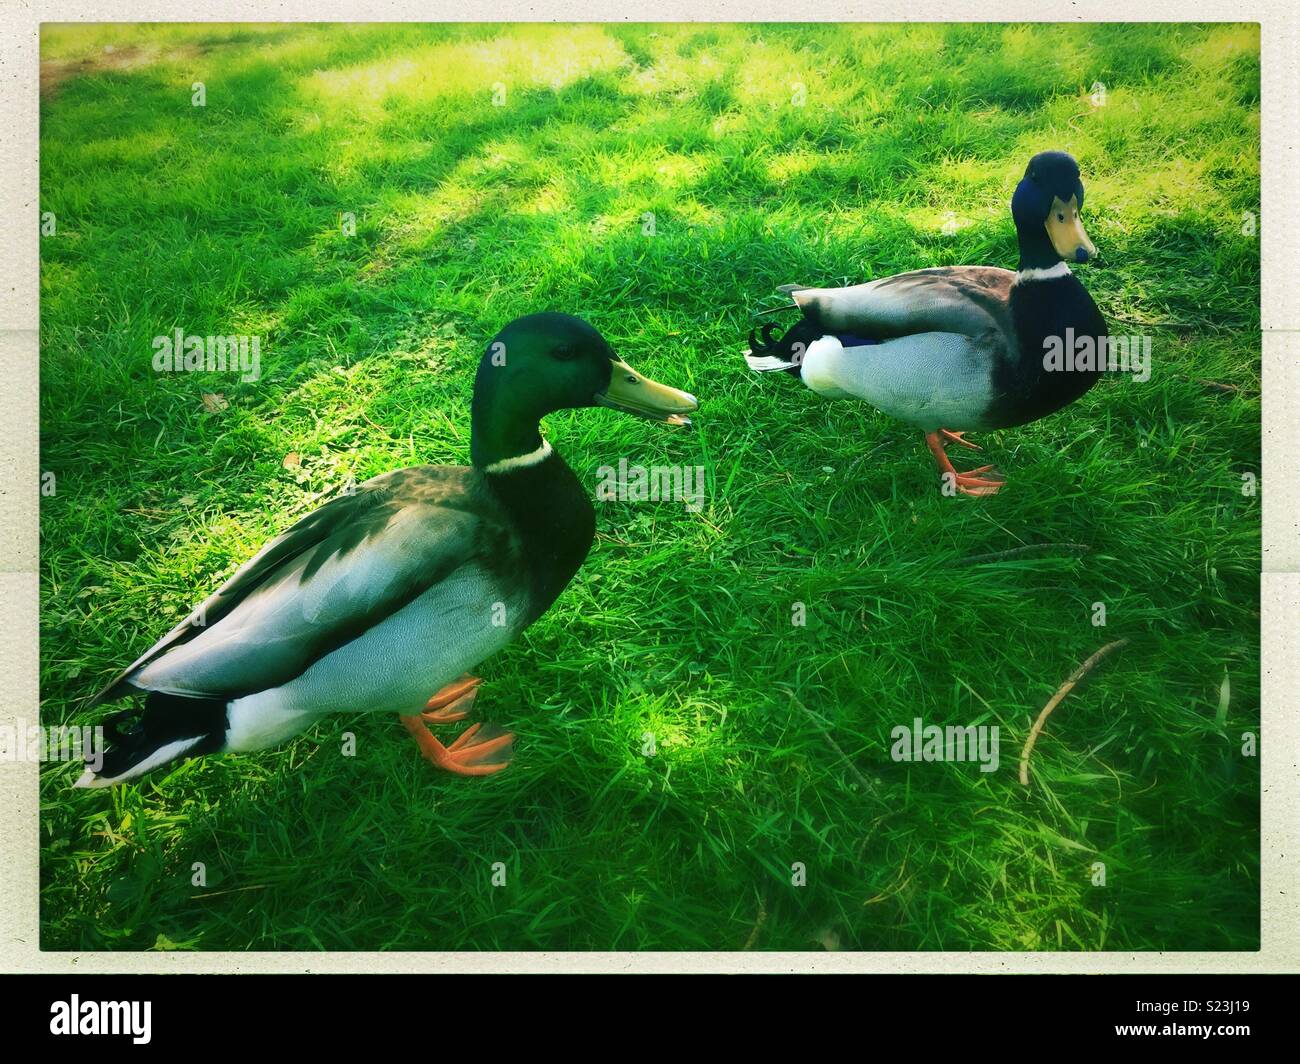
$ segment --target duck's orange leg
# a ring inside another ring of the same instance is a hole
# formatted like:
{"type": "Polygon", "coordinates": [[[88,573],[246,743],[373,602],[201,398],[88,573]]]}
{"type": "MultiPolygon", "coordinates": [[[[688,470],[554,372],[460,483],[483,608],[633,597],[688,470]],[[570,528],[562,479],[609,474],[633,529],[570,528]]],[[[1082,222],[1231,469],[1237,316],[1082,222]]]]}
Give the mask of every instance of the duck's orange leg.
{"type": "Polygon", "coordinates": [[[465,719],[477,695],[477,688],[482,682],[480,678],[467,674],[448,684],[429,699],[424,711],[421,715],[425,721],[436,724],[452,723],[465,719]]]}
{"type": "Polygon", "coordinates": [[[993,465],[986,465],[964,472],[959,472],[953,467],[946,454],[944,443],[945,437],[971,449],[979,449],[978,446],[963,439],[961,433],[953,433],[941,429],[925,435],[925,440],[943,477],[951,477],[956,490],[964,494],[974,496],[994,495],[1003,486],[1004,480],[999,476],[984,476],[994,470],[993,465]]]}
{"type": "Polygon", "coordinates": [[[399,718],[412,736],[424,757],[437,768],[462,776],[484,776],[498,772],[507,767],[513,755],[513,734],[492,726],[472,725],[449,746],[445,746],[429,732],[420,715],[403,715],[399,718]]]}

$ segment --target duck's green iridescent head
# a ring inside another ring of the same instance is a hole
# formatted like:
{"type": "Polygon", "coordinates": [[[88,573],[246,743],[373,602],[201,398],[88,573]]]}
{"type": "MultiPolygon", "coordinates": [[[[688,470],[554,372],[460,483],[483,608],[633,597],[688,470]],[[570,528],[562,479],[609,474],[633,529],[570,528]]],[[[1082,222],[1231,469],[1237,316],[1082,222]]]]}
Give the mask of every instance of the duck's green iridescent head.
{"type": "Polygon", "coordinates": [[[542,443],[537,429],[539,418],[561,409],[605,406],[669,424],[690,425],[687,415],[699,405],[693,396],[646,378],[618,358],[602,335],[584,320],[567,314],[545,312],[514,319],[490,342],[480,362],[474,386],[471,452],[474,465],[482,467],[532,452],[542,443]]]}

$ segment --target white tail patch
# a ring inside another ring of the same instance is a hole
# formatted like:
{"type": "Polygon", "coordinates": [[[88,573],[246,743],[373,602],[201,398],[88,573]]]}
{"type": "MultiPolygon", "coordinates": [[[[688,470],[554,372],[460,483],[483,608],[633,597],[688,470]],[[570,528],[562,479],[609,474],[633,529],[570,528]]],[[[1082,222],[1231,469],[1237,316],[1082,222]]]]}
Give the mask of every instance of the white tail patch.
{"type": "Polygon", "coordinates": [[[756,356],[747,351],[743,356],[751,369],[759,373],[790,369],[795,363],[772,356],[756,356]]]}
{"type": "Polygon", "coordinates": [[[97,776],[93,770],[88,768],[72,785],[77,788],[95,788],[111,786],[143,775],[152,769],[177,758],[202,740],[203,736],[197,736],[193,738],[179,740],[161,747],[148,757],[136,764],[117,777],[107,777],[97,776]]]}

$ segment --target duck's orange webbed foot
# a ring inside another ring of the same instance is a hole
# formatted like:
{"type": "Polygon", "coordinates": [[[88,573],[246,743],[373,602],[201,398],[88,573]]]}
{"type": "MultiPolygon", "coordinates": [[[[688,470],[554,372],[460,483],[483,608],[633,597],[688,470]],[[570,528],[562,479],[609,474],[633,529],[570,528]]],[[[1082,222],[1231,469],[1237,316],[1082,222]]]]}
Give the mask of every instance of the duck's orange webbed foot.
{"type": "Polygon", "coordinates": [[[477,695],[477,688],[482,682],[480,678],[467,674],[448,684],[430,698],[421,717],[429,723],[438,724],[451,723],[466,719],[477,695]]]}
{"type": "Polygon", "coordinates": [[[992,465],[986,465],[960,473],[953,467],[946,454],[945,441],[950,440],[971,449],[980,449],[977,445],[965,440],[963,434],[941,429],[924,435],[926,442],[935,459],[942,477],[949,478],[957,491],[965,495],[980,496],[996,494],[1004,484],[1004,479],[998,475],[992,465]]]}
{"type": "Polygon", "coordinates": [[[513,755],[513,734],[491,725],[473,724],[449,746],[445,746],[430,733],[421,716],[403,716],[399,718],[412,736],[424,757],[437,768],[462,776],[482,776],[494,774],[507,767],[513,755]]]}
{"type": "Polygon", "coordinates": [[[965,432],[954,432],[944,429],[939,429],[938,433],[944,442],[949,442],[956,443],[971,450],[979,450],[983,449],[979,445],[965,439],[965,432]]]}

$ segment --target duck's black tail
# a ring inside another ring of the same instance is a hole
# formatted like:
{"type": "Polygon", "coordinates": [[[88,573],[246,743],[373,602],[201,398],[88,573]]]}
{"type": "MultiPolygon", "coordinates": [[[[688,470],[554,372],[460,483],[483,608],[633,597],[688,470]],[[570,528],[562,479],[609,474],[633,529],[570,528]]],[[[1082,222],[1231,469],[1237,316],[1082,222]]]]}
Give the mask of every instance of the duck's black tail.
{"type": "Polygon", "coordinates": [[[148,691],[143,708],[118,712],[103,723],[103,737],[110,745],[105,750],[102,743],[95,743],[85,754],[86,770],[73,786],[79,787],[105,787],[133,779],[182,757],[191,757],[214,752],[224,748],[228,702],[222,698],[189,697],[148,691]]]}
{"type": "Polygon", "coordinates": [[[751,330],[749,337],[750,349],[744,356],[748,365],[757,372],[785,371],[799,376],[803,355],[809,345],[824,335],[823,331],[804,317],[790,327],[784,334],[778,335],[780,327],[773,323],[766,324],[759,330],[751,330]]]}

